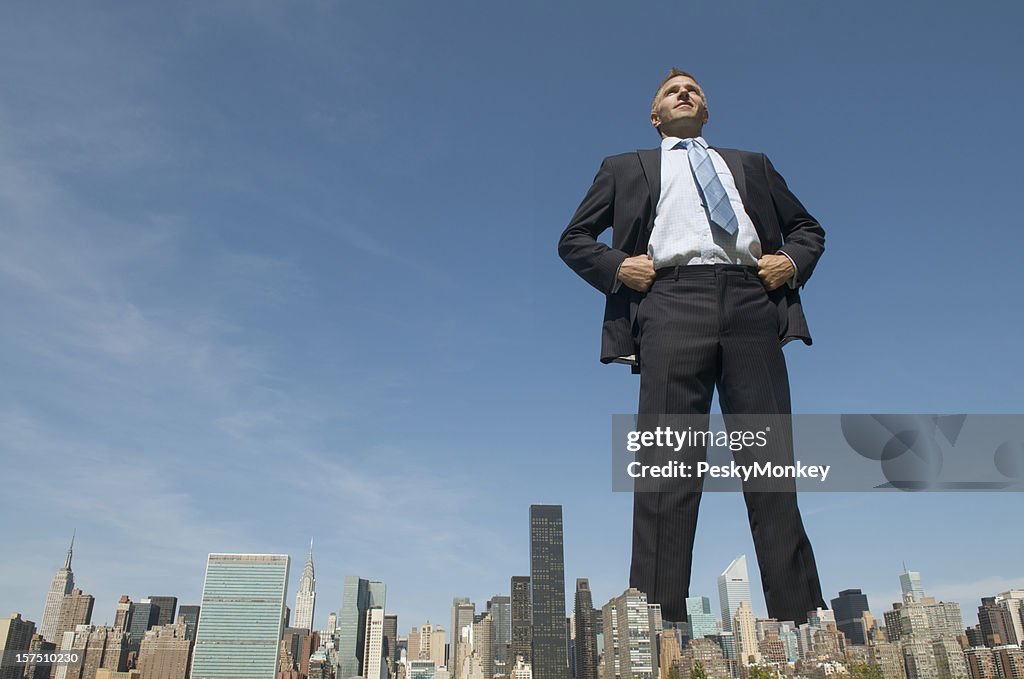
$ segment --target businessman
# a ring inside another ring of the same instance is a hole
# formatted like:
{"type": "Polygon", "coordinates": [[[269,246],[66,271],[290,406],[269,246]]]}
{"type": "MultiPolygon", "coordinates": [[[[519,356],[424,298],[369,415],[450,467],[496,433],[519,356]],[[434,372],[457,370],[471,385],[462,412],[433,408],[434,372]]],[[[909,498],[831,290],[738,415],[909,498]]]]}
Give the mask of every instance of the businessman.
{"type": "MultiPolygon", "coordinates": [[[[715,388],[726,420],[744,414],[790,415],[789,383],[782,345],[794,339],[812,343],[800,303],[799,290],[809,279],[824,248],[824,232],[763,154],[710,146],[701,135],[709,116],[706,96],[694,75],[673,68],[657,89],[649,118],[661,138],[660,147],[607,157],[559,242],[559,256],[582,278],[606,295],[600,361],[628,363],[640,374],[639,418],[676,414],[708,417],[715,388]],[[612,227],[611,246],[598,241],[599,234],[612,227]]],[[[684,623],[702,482],[696,478],[680,480],[660,492],[635,491],[630,585],[646,592],[650,601],[661,604],[665,621],[684,623]]],[[[804,623],[810,610],[824,606],[813,553],[801,520],[793,483],[780,492],[763,492],[754,484],[745,484],[744,495],[770,617],[804,623]]],[[[785,438],[768,453],[775,464],[792,464],[792,444],[785,438]]]]}

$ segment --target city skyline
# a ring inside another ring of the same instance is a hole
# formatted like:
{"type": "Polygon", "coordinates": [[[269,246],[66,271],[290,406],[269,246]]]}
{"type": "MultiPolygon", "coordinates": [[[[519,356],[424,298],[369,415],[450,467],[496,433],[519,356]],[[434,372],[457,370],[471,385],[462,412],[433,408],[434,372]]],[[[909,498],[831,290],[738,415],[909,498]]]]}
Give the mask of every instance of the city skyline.
{"type": "MultiPolygon", "coordinates": [[[[112,623],[119,598],[169,594],[196,605],[207,553],[286,553],[296,560],[287,587],[293,598],[311,534],[316,539],[316,627],[339,610],[348,574],[385,582],[401,625],[428,619],[446,626],[453,596],[482,603],[509,590],[509,577],[529,573],[525,506],[551,503],[563,506],[566,601],[576,578],[587,577],[597,606],[629,584],[631,496],[610,491],[609,452],[611,414],[636,411],[638,382],[625,366],[598,366],[601,297],[565,269],[554,246],[605,155],[657,145],[648,117],[652,92],[671,65],[694,72],[709,98],[708,143],[764,152],[827,232],[826,253],[801,297],[815,345],[785,348],[796,413],[1024,413],[1024,356],[1017,347],[1024,320],[1006,308],[1019,277],[998,255],[1024,249],[1010,197],[1016,195],[1024,93],[1014,87],[1024,6],[926,2],[837,4],[652,2],[643,12],[626,5],[427,5],[400,0],[394,3],[188,3],[169,6],[9,3],[0,8],[0,75],[9,93],[0,103],[0,300],[9,321],[0,325],[0,467],[8,484],[0,498],[0,605],[40,624],[44,600],[74,532],[74,585],[95,597],[94,620],[112,623]],[[667,25],[726,28],[736,39],[724,50],[715,30],[694,30],[682,44],[662,38],[667,25]],[[627,49],[608,49],[606,38],[622,33],[627,49]],[[977,251],[968,243],[986,227],[977,251]]],[[[802,494],[800,504],[827,598],[860,588],[877,618],[903,597],[894,572],[918,571],[928,595],[959,603],[968,624],[976,614],[976,597],[1022,586],[1024,546],[1011,535],[1019,494],[973,493],[802,494]],[[951,537],[981,534],[985,551],[949,549],[951,537]]],[[[717,600],[716,577],[737,554],[748,554],[754,613],[765,611],[742,497],[710,492],[702,500],[690,594],[717,600]]]]}
{"type": "MultiPolygon", "coordinates": [[[[696,593],[687,599],[688,607],[691,601],[708,600],[711,608],[720,612],[713,615],[727,632],[734,615],[727,616],[724,595],[730,596],[737,595],[736,604],[745,601],[749,604],[751,599],[749,577],[746,570],[746,554],[741,554],[732,560],[719,576],[717,600],[704,594],[696,593]]],[[[357,576],[348,575],[343,578],[350,585],[351,595],[346,595],[338,609],[322,612],[322,625],[317,625],[317,618],[313,622],[313,630],[327,630],[329,615],[338,615],[341,608],[349,601],[354,615],[358,616],[373,607],[385,608],[387,583],[380,581],[370,581],[357,576]]],[[[943,600],[943,597],[929,594],[930,588],[924,588],[921,571],[907,571],[907,565],[902,563],[903,573],[894,573],[893,578],[901,595],[890,601],[872,603],[868,610],[881,620],[886,612],[891,612],[892,604],[902,604],[903,598],[927,596],[932,599],[943,600]]],[[[959,605],[962,612],[964,625],[976,624],[980,622],[976,613],[977,605],[982,599],[998,593],[994,588],[975,595],[949,600],[959,605]]],[[[565,574],[565,611],[567,617],[572,615],[574,607],[573,602],[578,594],[581,581],[585,583],[585,589],[590,599],[589,579],[585,577],[571,578],[565,574]]],[[[399,613],[387,608],[388,617],[397,616],[405,621],[406,629],[418,627],[433,622],[436,627],[441,616],[416,618],[399,613]]],[[[112,607],[115,612],[114,618],[109,622],[103,617],[95,603],[97,599],[91,592],[74,587],[83,596],[92,598],[94,602],[90,609],[90,616],[100,615],[92,624],[106,625],[116,623],[116,610],[119,605],[116,601],[112,607]]],[[[453,621],[457,609],[464,605],[468,612],[466,620],[473,621],[475,608],[472,597],[455,596],[451,612],[453,621]]],[[[310,550],[305,567],[296,584],[285,583],[285,598],[295,595],[301,587],[312,557],[310,550]]],[[[855,596],[867,601],[873,600],[857,588],[847,588],[832,596],[829,592],[825,598],[833,602],[847,595],[855,596]]],[[[173,601],[173,607],[188,600],[179,596],[141,597],[132,605],[134,609],[139,606],[148,606],[151,599],[163,599],[173,601]]],[[[60,578],[63,583],[63,573],[70,570],[71,550],[69,546],[65,559],[65,565],[57,570],[52,582],[60,578]]],[[[488,604],[495,600],[511,599],[510,594],[497,591],[487,597],[488,604]]],[[[41,629],[39,622],[24,610],[11,609],[10,613],[20,613],[24,619],[36,622],[37,629],[41,629]]],[[[1004,589],[1008,591],[1024,591],[1024,580],[1004,589]]],[[[760,619],[766,615],[762,605],[761,610],[753,610],[754,615],[760,619]]],[[[148,608],[146,618],[153,625],[157,624],[156,617],[149,618],[148,608]]],[[[602,595],[592,597],[592,601],[602,601],[602,595]]],[[[132,602],[130,595],[122,595],[119,600],[127,599],[132,602]]],[[[182,608],[195,608],[196,606],[182,604],[182,608]]],[[[562,507],[557,507],[560,521],[562,507]]],[[[220,556],[211,552],[207,557],[220,556]]],[[[608,600],[620,595],[611,594],[608,600]]],[[[44,599],[44,608],[48,599],[48,595],[44,599]]],[[[293,621],[296,611],[292,611],[293,621]]],[[[160,624],[170,624],[166,621],[160,624]]]]}
{"type": "MultiPolygon", "coordinates": [[[[633,679],[664,679],[669,666],[691,667],[697,659],[717,668],[740,665],[767,663],[794,667],[798,674],[825,665],[852,667],[867,662],[882,667],[892,679],[954,679],[965,674],[967,666],[1000,664],[1014,674],[1024,668],[1024,588],[981,597],[976,626],[966,626],[959,604],[928,597],[920,572],[905,570],[899,575],[904,599],[885,612],[882,630],[859,589],[844,590],[832,602],[834,609],[809,610],[807,623],[761,618],[750,609],[744,554],[733,560],[720,576],[721,617],[712,628],[698,630],[696,617],[711,610],[706,597],[688,599],[689,626],[665,628],[660,605],[635,588],[628,588],[598,609],[593,607],[587,579],[577,579],[571,645],[558,584],[562,581],[562,507],[555,505],[530,505],[532,644],[530,663],[539,677],[571,676],[574,657],[597,642],[591,615],[599,616],[603,642],[597,671],[633,679]]],[[[289,627],[286,603],[290,556],[282,554],[211,553],[208,557],[200,607],[184,605],[175,624],[176,595],[152,596],[133,603],[127,595],[119,599],[117,626],[97,626],[91,618],[95,598],[76,587],[63,597],[56,634],[60,651],[74,654],[73,663],[56,667],[56,679],[137,665],[184,679],[192,640],[196,639],[188,676],[197,679],[278,679],[278,672],[327,663],[335,666],[335,676],[389,678],[400,639],[397,615],[385,613],[387,583],[348,575],[336,638],[321,637],[319,632],[289,627]]],[[[487,676],[507,670],[493,644],[499,635],[511,642],[511,597],[495,595],[481,614],[467,597],[452,598],[452,631],[444,676],[487,676]]],[[[403,664],[414,675],[430,675],[441,664],[444,631],[427,623],[400,640],[410,652],[403,664]]],[[[26,649],[45,640],[32,634],[35,624],[14,613],[0,627],[4,649],[26,649]]],[[[70,573],[70,554],[53,581],[65,583],[70,573]]],[[[309,556],[302,581],[308,590],[309,556]]],[[[594,664],[589,671],[575,677],[592,679],[594,664]]],[[[987,678],[982,667],[973,676],[987,678]]]]}

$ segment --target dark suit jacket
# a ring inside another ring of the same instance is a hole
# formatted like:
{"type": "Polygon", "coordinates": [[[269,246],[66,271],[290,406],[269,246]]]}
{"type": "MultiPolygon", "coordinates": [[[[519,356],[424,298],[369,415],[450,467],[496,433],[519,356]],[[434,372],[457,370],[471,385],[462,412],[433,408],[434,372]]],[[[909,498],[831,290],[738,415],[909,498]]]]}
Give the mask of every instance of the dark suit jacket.
{"type": "MultiPolygon", "coordinates": [[[[634,323],[637,308],[644,295],[623,285],[613,294],[619,264],[629,256],[646,253],[660,194],[661,148],[656,148],[607,157],[603,162],[590,189],[559,240],[559,256],[580,276],[607,296],[602,334],[601,361],[607,363],[620,357],[639,354],[634,323]],[[611,248],[596,239],[609,226],[613,228],[611,248]]],[[[824,249],[824,231],[793,194],[764,154],[715,147],[730,169],[746,212],[752,220],[764,253],[786,252],[798,266],[798,286],[807,283],[824,249]]],[[[781,343],[796,339],[812,344],[797,288],[784,285],[768,294],[778,309],[781,343]]]]}

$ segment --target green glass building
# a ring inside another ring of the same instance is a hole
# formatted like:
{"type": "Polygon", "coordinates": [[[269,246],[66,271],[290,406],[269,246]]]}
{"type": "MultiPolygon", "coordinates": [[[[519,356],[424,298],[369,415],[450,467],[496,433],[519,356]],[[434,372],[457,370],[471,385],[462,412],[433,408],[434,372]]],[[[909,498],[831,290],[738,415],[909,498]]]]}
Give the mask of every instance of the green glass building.
{"type": "Polygon", "coordinates": [[[191,679],[275,679],[279,655],[279,642],[281,638],[290,560],[287,555],[251,554],[209,554],[191,671],[191,679]]]}

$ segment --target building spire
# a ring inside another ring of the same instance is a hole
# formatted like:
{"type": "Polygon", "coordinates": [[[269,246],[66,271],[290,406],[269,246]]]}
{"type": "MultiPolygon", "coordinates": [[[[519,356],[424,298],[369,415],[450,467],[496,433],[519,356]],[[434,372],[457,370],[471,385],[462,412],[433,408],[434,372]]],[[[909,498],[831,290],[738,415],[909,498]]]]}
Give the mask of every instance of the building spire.
{"type": "Polygon", "coordinates": [[[73,547],[76,531],[77,529],[73,530],[73,534],[69,548],[67,552],[64,568],[71,571],[71,566],[73,551],[73,547]]]}
{"type": "Polygon", "coordinates": [[[313,538],[312,536],[310,541],[309,556],[307,560],[312,561],[313,542],[313,538]]]}

